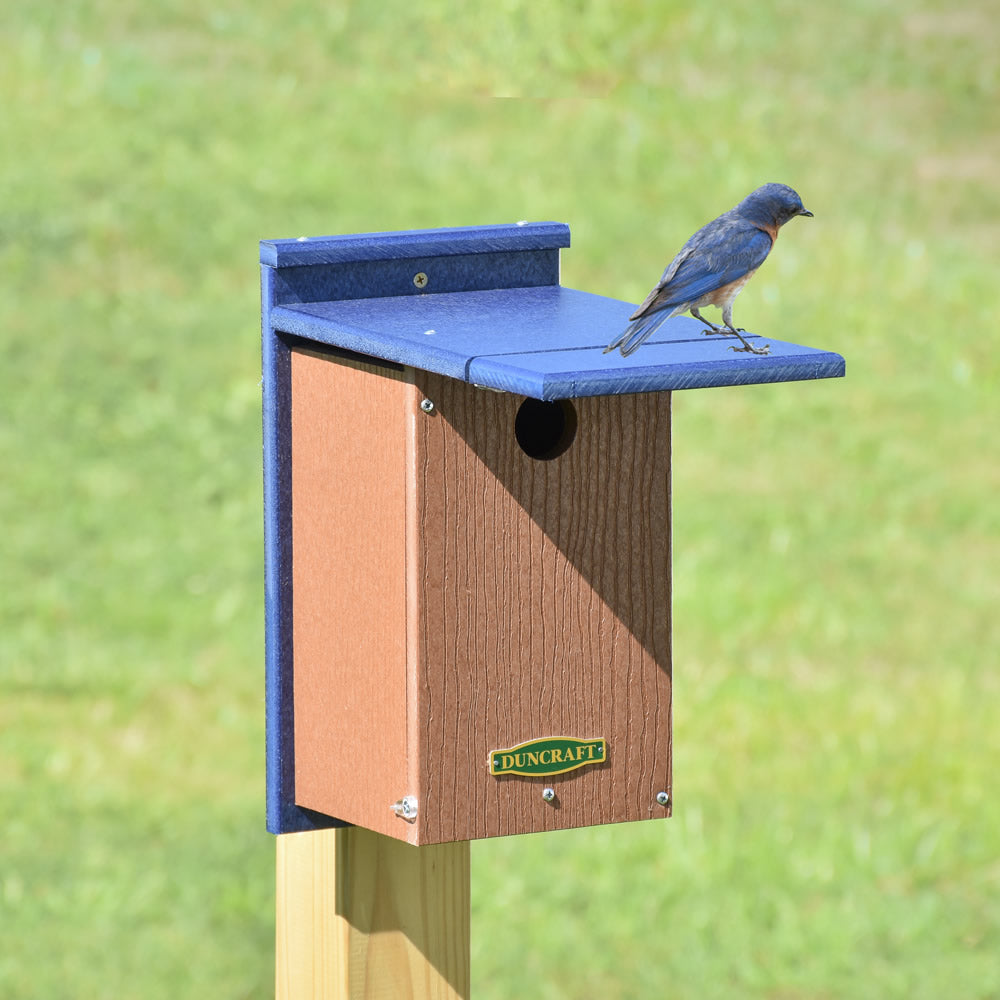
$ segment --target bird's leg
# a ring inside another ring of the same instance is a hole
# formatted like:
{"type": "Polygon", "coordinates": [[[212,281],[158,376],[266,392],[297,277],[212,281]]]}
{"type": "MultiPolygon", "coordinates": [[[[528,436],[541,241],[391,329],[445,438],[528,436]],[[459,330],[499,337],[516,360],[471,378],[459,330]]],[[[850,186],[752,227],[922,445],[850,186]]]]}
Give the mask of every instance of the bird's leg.
{"type": "Polygon", "coordinates": [[[753,346],[742,336],[743,330],[735,327],[732,322],[732,303],[723,308],[723,321],[728,329],[720,332],[730,332],[736,335],[742,343],[743,347],[730,346],[730,350],[741,353],[747,352],[759,355],[765,355],[769,354],[770,344],[765,344],[758,348],[753,346]]]}
{"type": "Polygon", "coordinates": [[[690,312],[695,318],[707,326],[707,329],[702,331],[704,335],[719,334],[725,334],[729,332],[722,327],[714,325],[702,315],[697,307],[691,307],[690,312]]]}

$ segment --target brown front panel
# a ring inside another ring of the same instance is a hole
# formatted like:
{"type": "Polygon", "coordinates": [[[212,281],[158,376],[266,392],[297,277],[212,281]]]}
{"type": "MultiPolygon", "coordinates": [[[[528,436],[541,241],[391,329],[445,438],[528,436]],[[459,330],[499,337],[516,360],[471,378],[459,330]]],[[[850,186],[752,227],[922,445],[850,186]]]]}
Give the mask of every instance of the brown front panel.
{"type": "Polygon", "coordinates": [[[669,809],[656,802],[656,793],[670,790],[671,723],[669,466],[670,462],[670,400],[665,393],[574,400],[578,428],[572,446],[550,462],[529,458],[517,444],[513,422],[524,397],[485,391],[442,377],[417,372],[418,395],[433,400],[434,412],[417,418],[413,485],[416,507],[410,574],[416,630],[412,643],[416,778],[420,814],[408,836],[421,844],[667,816],[669,809]],[[550,735],[607,739],[608,763],[549,777],[490,776],[489,752],[550,735]],[[557,792],[552,803],[542,800],[545,786],[557,792]]]}
{"type": "Polygon", "coordinates": [[[293,614],[296,802],[377,831],[405,838],[404,823],[391,812],[391,803],[407,792],[406,659],[406,585],[407,435],[412,433],[413,387],[406,373],[297,348],[291,358],[293,541],[293,614]]]}

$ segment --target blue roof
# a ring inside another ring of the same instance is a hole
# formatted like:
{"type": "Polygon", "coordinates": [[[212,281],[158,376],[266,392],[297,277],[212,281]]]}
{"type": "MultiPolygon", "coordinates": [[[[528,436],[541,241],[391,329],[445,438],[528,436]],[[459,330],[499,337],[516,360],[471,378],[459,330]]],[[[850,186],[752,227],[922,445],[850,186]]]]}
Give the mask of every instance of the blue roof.
{"type": "Polygon", "coordinates": [[[732,352],[729,346],[740,344],[735,336],[703,335],[702,324],[689,317],[675,317],[629,358],[602,350],[626,324],[634,304],[556,285],[287,304],[271,308],[270,320],[275,329],[348,350],[447,375],[487,387],[547,399],[789,381],[843,376],[845,360],[833,352],[748,334],[750,341],[770,343],[769,355],[732,352]]]}
{"type": "Polygon", "coordinates": [[[265,327],[362,354],[442,374],[495,389],[548,399],[839,377],[845,373],[844,358],[832,352],[769,338],[770,354],[733,353],[737,337],[704,334],[702,325],[688,316],[670,319],[630,358],[602,350],[627,324],[635,305],[559,285],[559,252],[570,244],[570,227],[558,222],[521,222],[510,224],[261,241],[260,257],[265,273],[265,327]]]}

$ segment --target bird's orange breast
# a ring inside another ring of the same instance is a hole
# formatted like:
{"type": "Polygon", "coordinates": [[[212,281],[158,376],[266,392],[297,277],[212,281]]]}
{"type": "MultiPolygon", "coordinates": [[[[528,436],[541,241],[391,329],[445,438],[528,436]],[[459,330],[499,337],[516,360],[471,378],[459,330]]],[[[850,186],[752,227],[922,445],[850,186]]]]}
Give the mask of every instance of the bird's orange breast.
{"type": "Polygon", "coordinates": [[[707,294],[697,301],[696,308],[711,305],[723,308],[731,304],[742,289],[757,270],[754,269],[737,279],[707,294]]]}

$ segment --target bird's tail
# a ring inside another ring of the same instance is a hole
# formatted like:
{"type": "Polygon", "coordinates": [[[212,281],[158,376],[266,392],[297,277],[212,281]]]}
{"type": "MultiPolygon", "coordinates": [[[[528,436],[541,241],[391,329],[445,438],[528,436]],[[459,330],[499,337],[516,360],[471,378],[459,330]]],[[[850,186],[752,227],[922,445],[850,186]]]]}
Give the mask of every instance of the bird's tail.
{"type": "Polygon", "coordinates": [[[664,322],[675,315],[676,311],[663,310],[644,315],[630,323],[605,349],[603,353],[607,353],[619,349],[623,357],[627,357],[633,353],[651,336],[655,333],[664,322]]]}

